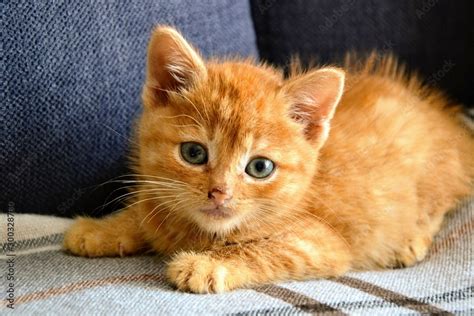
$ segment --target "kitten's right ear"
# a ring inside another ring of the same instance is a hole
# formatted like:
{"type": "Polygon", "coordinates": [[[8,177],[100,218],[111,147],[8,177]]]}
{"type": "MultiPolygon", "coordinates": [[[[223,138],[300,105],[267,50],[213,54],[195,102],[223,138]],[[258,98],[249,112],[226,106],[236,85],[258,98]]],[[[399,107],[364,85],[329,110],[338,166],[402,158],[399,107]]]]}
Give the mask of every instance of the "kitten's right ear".
{"type": "Polygon", "coordinates": [[[173,28],[164,26],[159,26],[153,32],[148,46],[147,67],[147,73],[143,97],[145,105],[165,104],[168,98],[169,92],[178,92],[191,86],[198,80],[206,79],[207,71],[204,62],[197,51],[173,28]]]}

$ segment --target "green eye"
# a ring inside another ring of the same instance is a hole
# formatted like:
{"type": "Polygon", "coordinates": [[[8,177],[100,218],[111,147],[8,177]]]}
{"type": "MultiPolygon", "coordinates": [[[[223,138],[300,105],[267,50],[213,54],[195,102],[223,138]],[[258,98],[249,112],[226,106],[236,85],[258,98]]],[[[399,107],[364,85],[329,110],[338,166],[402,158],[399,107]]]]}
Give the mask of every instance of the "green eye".
{"type": "Polygon", "coordinates": [[[200,144],[195,142],[186,142],[181,144],[180,151],[182,158],[187,162],[191,164],[199,165],[207,163],[208,159],[207,152],[205,148],[200,144]]]}
{"type": "Polygon", "coordinates": [[[261,157],[251,160],[247,165],[245,171],[246,173],[255,178],[262,179],[267,177],[273,172],[274,168],[274,163],[270,160],[266,158],[261,157]]]}

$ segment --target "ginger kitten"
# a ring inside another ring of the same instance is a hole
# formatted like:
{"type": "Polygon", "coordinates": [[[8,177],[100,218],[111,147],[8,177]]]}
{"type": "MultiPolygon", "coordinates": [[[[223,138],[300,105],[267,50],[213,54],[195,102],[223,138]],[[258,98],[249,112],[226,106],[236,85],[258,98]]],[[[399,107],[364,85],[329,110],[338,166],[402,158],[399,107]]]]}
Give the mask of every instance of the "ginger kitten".
{"type": "Polygon", "coordinates": [[[446,108],[447,100],[439,93],[422,87],[414,77],[407,78],[391,58],[370,58],[365,66],[354,70],[329,67],[302,72],[296,71],[286,80],[279,70],[249,61],[205,61],[173,28],[159,27],[153,33],[148,50],[147,76],[143,92],[144,111],[137,125],[135,166],[137,175],[131,180],[134,199],[123,211],[101,219],[79,218],[65,235],[64,247],[72,253],[89,257],[130,255],[147,250],[173,255],[168,265],[167,277],[178,289],[197,293],[220,292],[269,282],[338,276],[350,270],[388,268],[413,265],[424,258],[446,212],[460,200],[473,192],[474,164],[474,138],[457,120],[458,108],[446,108]]]}

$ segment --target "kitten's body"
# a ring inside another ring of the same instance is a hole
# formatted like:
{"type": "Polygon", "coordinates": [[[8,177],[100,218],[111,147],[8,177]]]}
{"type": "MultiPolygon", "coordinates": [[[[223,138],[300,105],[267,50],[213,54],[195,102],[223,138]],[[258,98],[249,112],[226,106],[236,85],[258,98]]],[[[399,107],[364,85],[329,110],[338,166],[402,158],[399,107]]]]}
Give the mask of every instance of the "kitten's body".
{"type": "Polygon", "coordinates": [[[472,180],[474,176],[474,140],[456,119],[457,108],[447,108],[445,98],[420,86],[415,79],[406,80],[391,59],[371,60],[364,69],[348,72],[344,94],[339,102],[341,75],[338,69],[326,68],[306,74],[298,74],[285,81],[278,71],[248,62],[210,62],[204,66],[174,31],[163,29],[156,32],[155,42],[162,44],[172,37],[171,49],[155,55],[153,39],[150,47],[148,80],[144,92],[145,109],[138,126],[136,202],[122,212],[100,220],[81,218],[65,236],[65,247],[74,253],[91,257],[131,254],[150,248],[160,253],[171,254],[178,252],[169,265],[168,276],[178,288],[198,292],[219,292],[239,287],[279,280],[337,276],[351,269],[368,269],[411,265],[424,258],[433,237],[439,229],[445,213],[462,198],[472,193],[472,180]],[[185,165],[175,150],[181,142],[196,140],[206,145],[210,156],[208,164],[202,167],[185,165]],[[246,163],[251,156],[269,156],[277,163],[275,174],[265,181],[250,179],[239,166],[246,163]],[[231,215],[210,215],[199,211],[199,206],[209,203],[211,188],[216,187],[229,189],[231,215]],[[174,67],[160,68],[154,61],[166,64],[171,50],[174,67]],[[313,88],[317,91],[317,107],[310,109],[313,88]],[[193,81],[188,87],[175,88],[187,80],[193,81]],[[176,51],[185,51],[184,57],[175,55],[176,51]],[[186,68],[195,70],[187,77],[186,68]]]}
{"type": "Polygon", "coordinates": [[[472,193],[472,179],[474,175],[474,143],[468,132],[461,127],[456,117],[457,109],[447,107],[447,101],[440,94],[423,89],[413,78],[411,84],[403,79],[391,65],[391,59],[387,58],[373,73],[349,76],[348,87],[339,105],[332,123],[331,133],[320,154],[320,167],[313,186],[317,198],[315,210],[321,216],[326,217],[351,245],[354,268],[369,268],[411,265],[425,256],[434,234],[438,232],[445,213],[453,207],[463,197],[472,193]]]}

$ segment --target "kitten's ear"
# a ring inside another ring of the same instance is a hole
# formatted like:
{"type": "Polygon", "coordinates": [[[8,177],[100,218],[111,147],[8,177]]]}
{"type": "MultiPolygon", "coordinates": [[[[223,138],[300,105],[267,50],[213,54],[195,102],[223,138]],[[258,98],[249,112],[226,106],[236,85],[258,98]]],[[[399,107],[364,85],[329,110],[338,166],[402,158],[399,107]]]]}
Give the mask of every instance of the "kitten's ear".
{"type": "Polygon", "coordinates": [[[148,46],[147,67],[147,72],[144,93],[144,102],[150,101],[154,104],[163,104],[167,101],[169,91],[177,92],[190,86],[197,81],[204,79],[207,75],[207,71],[203,60],[195,49],[173,28],[164,26],[159,26],[153,32],[148,46]]]}
{"type": "Polygon", "coordinates": [[[296,121],[305,125],[305,132],[308,139],[316,141],[322,145],[328,136],[330,123],[343,92],[344,86],[345,74],[343,70],[336,68],[323,68],[321,69],[312,71],[290,79],[286,83],[283,88],[286,94],[290,97],[292,104],[290,110],[290,114],[296,121]]]}

